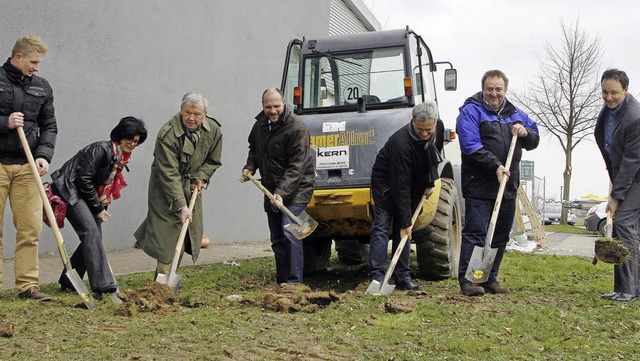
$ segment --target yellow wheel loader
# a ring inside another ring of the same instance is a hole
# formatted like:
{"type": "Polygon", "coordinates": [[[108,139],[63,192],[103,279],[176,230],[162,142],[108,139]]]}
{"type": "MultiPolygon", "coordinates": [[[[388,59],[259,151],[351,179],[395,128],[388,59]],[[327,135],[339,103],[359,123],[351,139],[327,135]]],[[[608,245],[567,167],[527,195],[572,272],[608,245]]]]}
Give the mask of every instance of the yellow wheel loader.
{"type": "MultiPolygon", "coordinates": [[[[316,180],[313,198],[306,212],[319,223],[315,232],[305,239],[305,271],[310,273],[326,269],[331,253],[331,245],[334,240],[340,262],[354,264],[367,262],[369,236],[373,219],[373,202],[370,189],[371,170],[378,152],[392,134],[411,120],[412,107],[428,99],[437,101],[434,75],[438,65],[448,65],[443,76],[446,90],[456,90],[457,75],[450,62],[435,62],[430,50],[421,37],[408,27],[404,29],[325,37],[306,37],[292,40],[288,46],[281,87],[288,107],[292,108],[301,118],[309,129],[316,171],[316,180]]],[[[456,276],[460,246],[461,215],[453,168],[444,155],[444,145],[450,141],[452,133],[442,128],[437,143],[444,160],[438,166],[440,177],[432,194],[413,228],[419,276],[435,280],[456,276]]]]}

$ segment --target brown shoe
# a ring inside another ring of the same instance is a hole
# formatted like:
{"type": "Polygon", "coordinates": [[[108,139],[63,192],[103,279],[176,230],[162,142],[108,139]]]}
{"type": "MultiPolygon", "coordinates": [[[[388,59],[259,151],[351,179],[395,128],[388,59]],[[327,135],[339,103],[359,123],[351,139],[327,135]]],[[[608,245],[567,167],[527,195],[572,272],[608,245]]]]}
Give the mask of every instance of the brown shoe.
{"type": "Polygon", "coordinates": [[[507,288],[499,284],[499,282],[495,282],[493,283],[489,283],[481,284],[485,291],[489,293],[496,294],[508,294],[512,292],[507,288]]]}
{"type": "Polygon", "coordinates": [[[464,282],[462,283],[461,284],[461,293],[466,296],[482,296],[486,293],[484,288],[473,283],[468,282],[464,282]]]}
{"type": "Polygon", "coordinates": [[[19,294],[19,298],[26,299],[31,299],[39,301],[50,301],[51,297],[46,294],[42,292],[40,292],[38,288],[34,286],[20,293],[19,294]]]}

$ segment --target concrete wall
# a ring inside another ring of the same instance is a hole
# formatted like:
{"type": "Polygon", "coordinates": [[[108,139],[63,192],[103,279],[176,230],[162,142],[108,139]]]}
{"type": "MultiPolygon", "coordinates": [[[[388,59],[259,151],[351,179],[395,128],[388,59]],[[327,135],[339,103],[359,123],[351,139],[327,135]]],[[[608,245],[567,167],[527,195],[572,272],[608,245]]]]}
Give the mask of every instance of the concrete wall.
{"type": "MultiPolygon", "coordinates": [[[[107,249],[132,247],[134,241],[132,234],[146,215],[147,185],[154,142],[158,129],[178,111],[182,95],[189,91],[201,91],[210,101],[210,114],[221,122],[224,138],[222,166],[214,176],[211,186],[204,192],[205,232],[215,242],[249,241],[269,238],[265,215],[262,209],[262,194],[251,183],[239,184],[238,179],[247,154],[247,136],[256,115],[261,109],[260,95],[266,87],[279,86],[286,48],[290,39],[307,35],[328,35],[330,1],[292,0],[230,1],[209,0],[79,1],[0,0],[0,50],[6,60],[16,39],[21,35],[36,34],[43,38],[50,48],[38,74],[48,79],[53,86],[59,135],[51,171],[55,170],[83,146],[97,140],[108,139],[109,132],[121,117],[129,114],[146,120],[150,136],[148,141],[135,150],[126,179],[129,185],[108,210],[113,216],[104,226],[104,242],[107,249]]],[[[15,233],[8,205],[4,219],[4,256],[11,256],[15,248],[15,233]]],[[[50,229],[44,226],[40,246],[40,252],[57,250],[50,229]]],[[[79,242],[68,224],[63,230],[68,251],[72,251],[79,242]]]]}

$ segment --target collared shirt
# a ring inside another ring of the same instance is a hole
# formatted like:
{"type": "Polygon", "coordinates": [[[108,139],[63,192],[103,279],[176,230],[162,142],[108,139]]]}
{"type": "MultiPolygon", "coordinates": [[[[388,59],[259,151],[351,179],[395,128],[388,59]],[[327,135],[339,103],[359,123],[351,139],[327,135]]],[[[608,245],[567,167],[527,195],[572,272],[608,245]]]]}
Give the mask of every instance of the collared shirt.
{"type": "Polygon", "coordinates": [[[615,128],[617,124],[617,116],[621,108],[622,102],[619,106],[614,109],[607,108],[608,112],[607,111],[604,127],[604,149],[607,155],[610,157],[611,142],[613,133],[615,128]]]}

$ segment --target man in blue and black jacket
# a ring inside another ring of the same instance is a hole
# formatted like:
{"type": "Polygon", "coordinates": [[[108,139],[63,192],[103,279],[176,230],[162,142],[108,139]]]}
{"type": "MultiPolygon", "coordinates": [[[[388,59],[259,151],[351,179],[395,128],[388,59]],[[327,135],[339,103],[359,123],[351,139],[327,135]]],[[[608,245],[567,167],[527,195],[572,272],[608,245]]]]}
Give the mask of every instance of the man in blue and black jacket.
{"type": "Polygon", "coordinates": [[[465,223],[462,233],[462,242],[459,269],[459,280],[462,293],[468,296],[482,296],[486,292],[498,294],[510,293],[509,290],[498,282],[498,273],[514,218],[518,186],[520,182],[519,167],[523,149],[532,150],[538,146],[539,138],[537,125],[528,115],[505,98],[509,79],[500,70],[491,70],[486,72],[482,78],[482,90],[466,100],[457,119],[456,130],[458,134],[462,153],[462,190],[465,201],[465,223]],[[500,180],[505,176],[509,177],[500,208],[491,245],[498,250],[487,282],[480,284],[472,283],[465,278],[470,258],[475,247],[483,247],[491,216],[497,196],[500,180]],[[510,169],[505,169],[505,164],[513,134],[518,137],[510,169]]]}

